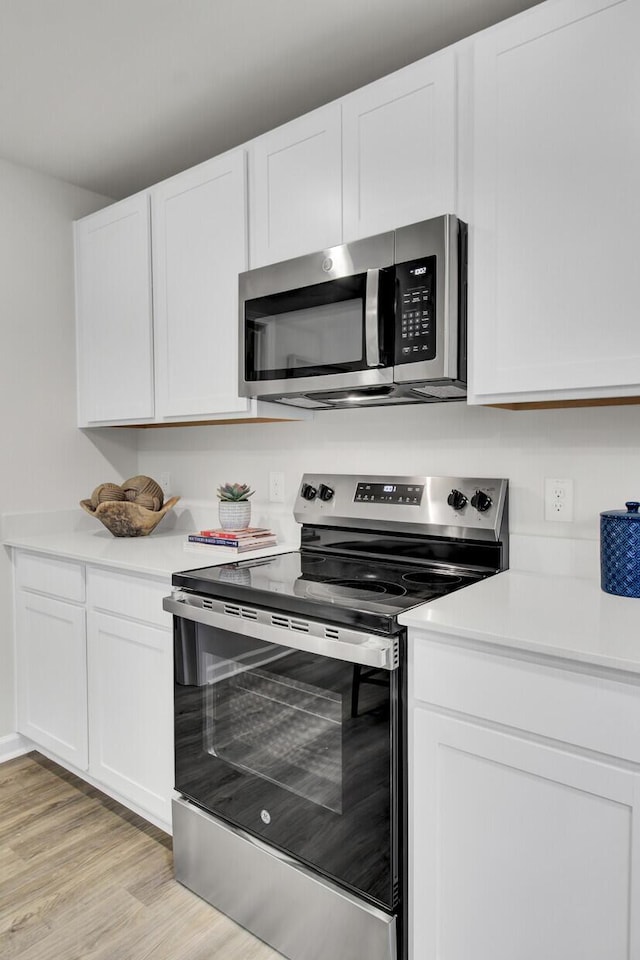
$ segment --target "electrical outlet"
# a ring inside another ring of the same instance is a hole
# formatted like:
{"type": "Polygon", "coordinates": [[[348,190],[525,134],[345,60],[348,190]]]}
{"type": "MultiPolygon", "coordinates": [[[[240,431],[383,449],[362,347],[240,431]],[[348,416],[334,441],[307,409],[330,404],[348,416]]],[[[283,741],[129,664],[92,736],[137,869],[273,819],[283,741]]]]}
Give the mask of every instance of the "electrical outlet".
{"type": "Polygon", "coordinates": [[[165,499],[169,496],[171,483],[171,477],[170,472],[166,471],[159,474],[158,482],[163,491],[163,495],[165,499]]]}
{"type": "Polygon", "coordinates": [[[280,472],[270,472],[269,477],[269,501],[275,503],[284,503],[284,473],[280,472]]]}
{"type": "Polygon", "coordinates": [[[554,521],[571,522],[573,518],[573,479],[554,479],[546,478],[545,483],[545,495],[544,499],[545,511],[545,520],[554,521]]]}

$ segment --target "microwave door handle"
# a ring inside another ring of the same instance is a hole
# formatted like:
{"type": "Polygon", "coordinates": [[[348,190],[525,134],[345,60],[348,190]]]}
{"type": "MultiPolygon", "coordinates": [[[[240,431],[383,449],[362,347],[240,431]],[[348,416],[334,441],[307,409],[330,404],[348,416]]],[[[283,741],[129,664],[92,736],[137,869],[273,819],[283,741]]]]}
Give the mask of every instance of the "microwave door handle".
{"type": "Polygon", "coordinates": [[[379,269],[368,269],[367,274],[365,296],[365,360],[368,367],[381,366],[380,352],[378,315],[379,311],[379,269]]]}

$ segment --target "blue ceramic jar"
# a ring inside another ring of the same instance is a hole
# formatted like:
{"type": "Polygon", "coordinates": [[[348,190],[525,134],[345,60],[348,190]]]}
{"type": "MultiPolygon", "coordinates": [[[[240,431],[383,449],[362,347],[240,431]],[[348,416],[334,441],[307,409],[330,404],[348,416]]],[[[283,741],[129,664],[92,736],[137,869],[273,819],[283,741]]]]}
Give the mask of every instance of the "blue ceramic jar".
{"type": "Polygon", "coordinates": [[[626,510],[614,510],[600,513],[601,588],[608,593],[628,597],[640,597],[640,502],[630,501],[626,503],[626,510]]]}

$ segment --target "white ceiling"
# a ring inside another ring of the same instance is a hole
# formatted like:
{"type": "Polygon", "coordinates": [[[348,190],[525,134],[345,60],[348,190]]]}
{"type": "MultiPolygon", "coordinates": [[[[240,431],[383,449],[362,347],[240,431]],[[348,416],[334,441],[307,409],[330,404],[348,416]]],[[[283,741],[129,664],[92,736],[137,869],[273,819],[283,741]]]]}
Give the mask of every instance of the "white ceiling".
{"type": "Polygon", "coordinates": [[[123,197],[221,152],[538,2],[534,0],[223,0],[0,0],[0,156],[113,198],[123,197]]]}

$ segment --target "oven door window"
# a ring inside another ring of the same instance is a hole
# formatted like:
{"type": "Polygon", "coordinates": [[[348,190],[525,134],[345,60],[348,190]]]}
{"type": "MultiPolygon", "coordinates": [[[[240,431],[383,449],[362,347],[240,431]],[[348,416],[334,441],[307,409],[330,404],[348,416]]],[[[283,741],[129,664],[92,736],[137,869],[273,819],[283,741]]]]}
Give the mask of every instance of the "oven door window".
{"type": "Polygon", "coordinates": [[[175,620],[176,683],[175,687],[176,789],[207,810],[263,839],[385,907],[393,906],[396,852],[392,847],[394,805],[392,796],[397,674],[382,670],[369,677],[367,669],[183,620],[175,620]]]}
{"type": "MultiPolygon", "coordinates": [[[[368,368],[365,352],[365,310],[367,273],[245,301],[245,363],[246,379],[252,381],[282,380],[360,371],[368,368]]],[[[379,363],[389,363],[384,327],[388,281],[380,270],[378,314],[380,352],[379,363]]]]}

